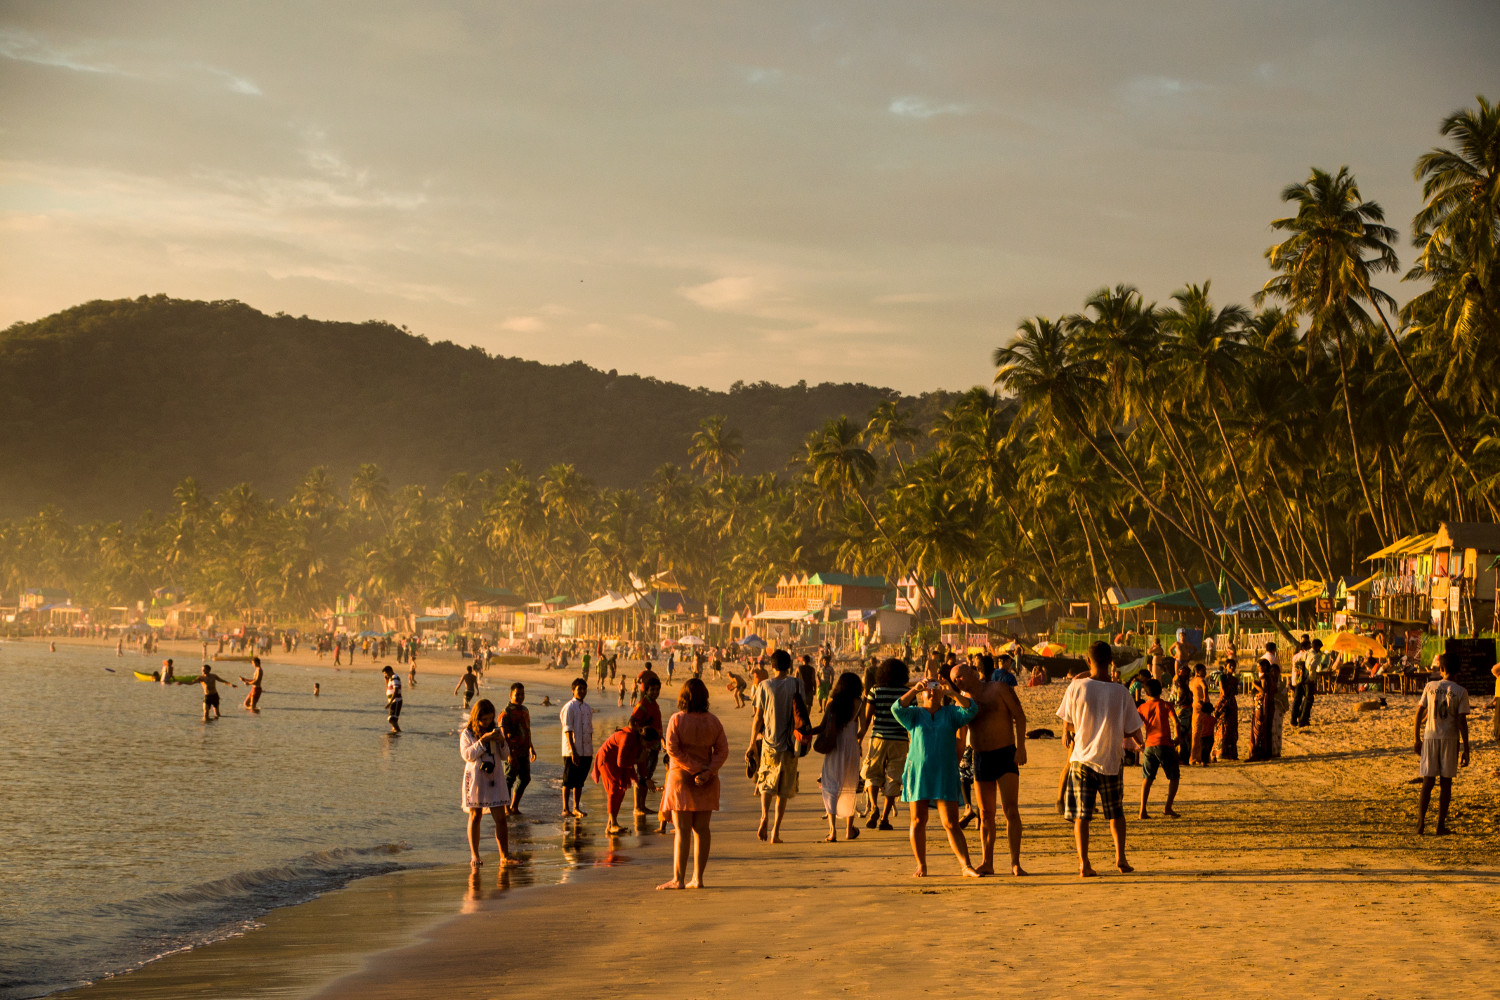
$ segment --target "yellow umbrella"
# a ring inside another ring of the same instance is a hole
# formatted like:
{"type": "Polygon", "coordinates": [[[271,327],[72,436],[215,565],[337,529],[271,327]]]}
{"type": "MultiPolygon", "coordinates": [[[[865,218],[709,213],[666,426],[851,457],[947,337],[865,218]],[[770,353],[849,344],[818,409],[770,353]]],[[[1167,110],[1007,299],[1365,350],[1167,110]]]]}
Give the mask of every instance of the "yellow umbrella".
{"type": "Polygon", "coordinates": [[[1053,657],[1060,653],[1065,651],[1066,647],[1062,644],[1051,642],[1047,642],[1034,647],[1035,652],[1045,657],[1053,657]]]}
{"type": "Polygon", "coordinates": [[[1374,656],[1383,659],[1389,655],[1385,647],[1375,638],[1348,632],[1338,632],[1325,648],[1333,652],[1346,653],[1355,653],[1374,656]]]}

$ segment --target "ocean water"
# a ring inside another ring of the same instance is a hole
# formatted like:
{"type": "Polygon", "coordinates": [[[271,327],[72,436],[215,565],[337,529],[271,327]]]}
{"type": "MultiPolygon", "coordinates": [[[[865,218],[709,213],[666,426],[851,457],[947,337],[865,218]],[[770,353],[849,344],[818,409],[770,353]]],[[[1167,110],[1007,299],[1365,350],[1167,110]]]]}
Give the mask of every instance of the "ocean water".
{"type": "MultiPolygon", "coordinates": [[[[246,689],[221,686],[222,720],[201,724],[201,688],[138,682],[131,672],[159,662],[105,648],[0,642],[0,998],[31,998],[129,970],[161,956],[244,932],[271,909],[304,901],[360,878],[406,868],[467,861],[456,734],[463,723],[461,699],[451,695],[454,679],[427,673],[405,696],[401,736],[390,734],[384,718],[384,680],[377,675],[268,662],[259,716],[240,708],[246,689]]],[[[588,861],[564,850],[564,830],[558,820],[558,711],[538,707],[544,693],[558,703],[561,689],[527,682],[538,758],[523,807],[533,821],[511,824],[512,845],[529,854],[532,879],[559,878],[588,861]]],[[[510,684],[501,667],[480,692],[499,705],[510,684]]],[[[606,733],[624,713],[609,701],[597,707],[596,725],[606,733]]],[[[492,826],[484,819],[486,870],[495,866],[492,826]]],[[[227,663],[214,672],[238,680],[249,664],[227,663]]]]}

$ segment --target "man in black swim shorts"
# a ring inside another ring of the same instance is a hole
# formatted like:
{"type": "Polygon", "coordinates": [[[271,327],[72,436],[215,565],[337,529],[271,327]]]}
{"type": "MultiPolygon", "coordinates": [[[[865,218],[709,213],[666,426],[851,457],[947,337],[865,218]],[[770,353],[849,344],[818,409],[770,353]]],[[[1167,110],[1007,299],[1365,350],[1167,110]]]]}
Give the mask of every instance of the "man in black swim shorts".
{"type": "Polygon", "coordinates": [[[203,704],[203,723],[210,721],[209,712],[212,708],[215,718],[220,717],[220,697],[216,688],[216,683],[228,683],[232,687],[238,687],[228,680],[213,673],[209,665],[204,663],[201,670],[199,681],[204,691],[203,704]]]}
{"type": "Polygon", "coordinates": [[[980,711],[969,725],[969,741],[973,749],[974,775],[978,796],[983,861],[975,868],[983,874],[994,874],[994,849],[997,832],[996,813],[997,793],[1006,817],[1012,873],[1016,876],[1026,875],[1020,864],[1021,823],[1018,802],[1019,766],[1026,762],[1024,711],[1012,687],[1005,682],[985,680],[994,673],[993,657],[983,655],[978,665],[958,664],[951,670],[954,686],[970,696],[980,711]]]}

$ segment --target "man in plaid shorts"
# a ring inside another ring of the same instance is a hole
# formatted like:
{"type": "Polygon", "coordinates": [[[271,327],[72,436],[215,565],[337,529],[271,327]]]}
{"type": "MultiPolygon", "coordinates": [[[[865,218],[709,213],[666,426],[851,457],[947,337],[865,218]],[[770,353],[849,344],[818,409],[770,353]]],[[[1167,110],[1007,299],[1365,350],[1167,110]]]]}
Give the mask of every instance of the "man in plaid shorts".
{"type": "Polygon", "coordinates": [[[1073,739],[1065,816],[1074,820],[1081,877],[1097,877],[1089,861],[1089,824],[1098,800],[1100,811],[1110,823],[1118,870],[1125,874],[1133,871],[1126,858],[1126,823],[1123,802],[1123,746],[1126,736],[1139,740],[1143,723],[1126,687],[1109,679],[1113,653],[1108,642],[1093,642],[1088,651],[1090,676],[1077,678],[1068,688],[1056,713],[1073,739]]]}

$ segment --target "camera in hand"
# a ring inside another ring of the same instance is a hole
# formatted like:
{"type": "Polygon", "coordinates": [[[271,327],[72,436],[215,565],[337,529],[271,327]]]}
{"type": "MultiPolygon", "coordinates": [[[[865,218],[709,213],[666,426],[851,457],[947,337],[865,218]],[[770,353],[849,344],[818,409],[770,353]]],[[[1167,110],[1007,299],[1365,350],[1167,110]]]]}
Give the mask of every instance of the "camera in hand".
{"type": "MultiPolygon", "coordinates": [[[[495,762],[492,754],[486,753],[485,758],[481,760],[480,767],[483,773],[488,774],[492,774],[495,769],[495,762]]],[[[496,731],[498,727],[493,723],[481,728],[480,735],[481,737],[485,736],[496,731]]]]}

